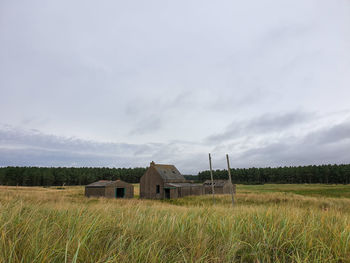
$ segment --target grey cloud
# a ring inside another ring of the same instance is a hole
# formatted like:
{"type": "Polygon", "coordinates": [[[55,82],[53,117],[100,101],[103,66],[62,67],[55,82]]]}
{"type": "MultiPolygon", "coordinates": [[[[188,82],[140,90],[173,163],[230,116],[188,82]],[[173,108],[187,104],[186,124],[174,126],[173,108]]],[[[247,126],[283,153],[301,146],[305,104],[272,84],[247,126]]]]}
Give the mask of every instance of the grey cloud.
{"type": "Polygon", "coordinates": [[[128,133],[130,135],[142,135],[151,133],[160,130],[165,126],[163,125],[172,121],[168,119],[170,114],[171,116],[172,111],[186,110],[190,107],[196,107],[197,105],[193,100],[191,92],[185,91],[178,94],[172,97],[156,98],[145,99],[139,98],[134,100],[129,103],[125,110],[126,115],[133,120],[134,126],[128,133]]]}
{"type": "Polygon", "coordinates": [[[254,167],[271,166],[283,166],[321,164],[338,163],[348,163],[350,159],[350,151],[349,153],[350,142],[349,129],[350,125],[350,121],[344,121],[343,123],[335,125],[332,127],[325,127],[321,128],[316,131],[311,132],[304,136],[291,138],[286,136],[281,137],[278,141],[272,139],[271,141],[266,140],[264,144],[253,147],[237,154],[233,153],[233,163],[238,166],[247,167],[256,166],[254,167]]]}
{"type": "Polygon", "coordinates": [[[212,110],[220,112],[224,110],[229,111],[233,111],[236,113],[241,112],[246,109],[267,100],[271,95],[266,91],[263,92],[260,88],[252,88],[251,91],[247,91],[245,95],[233,94],[228,91],[224,95],[218,94],[214,94],[217,96],[213,96],[210,101],[206,107],[208,107],[212,110]]]}
{"type": "Polygon", "coordinates": [[[348,120],[341,123],[335,124],[332,126],[323,129],[321,133],[320,131],[310,133],[305,139],[305,142],[311,141],[315,143],[321,144],[338,143],[339,143],[346,140],[350,140],[350,121],[348,120]]]}
{"type": "Polygon", "coordinates": [[[135,151],[139,151],[150,146],[146,144],[142,145],[137,145],[122,143],[102,143],[94,141],[83,140],[76,138],[68,138],[59,136],[44,134],[37,130],[25,130],[11,127],[7,126],[7,127],[0,129],[0,143],[3,145],[11,145],[27,147],[43,148],[47,148],[57,150],[62,150],[94,152],[94,151],[103,149],[104,153],[122,153],[127,154],[132,153],[135,151]]]}
{"type": "Polygon", "coordinates": [[[47,135],[37,131],[29,131],[11,128],[0,129],[0,166],[11,165],[67,166],[108,166],[125,167],[146,166],[152,160],[162,163],[175,163],[184,174],[195,173],[208,168],[208,158],[207,153],[211,151],[214,161],[214,169],[221,169],[226,168],[225,153],[230,153],[231,167],[256,167],[292,165],[303,165],[329,163],[346,163],[350,158],[350,154],[348,150],[350,146],[350,138],[347,134],[350,124],[348,120],[330,127],[324,127],[303,136],[293,136],[286,134],[277,138],[270,134],[263,139],[247,146],[245,140],[219,147],[214,150],[204,143],[181,141],[174,141],[167,143],[134,144],[116,143],[105,143],[47,135]]]}
{"type": "Polygon", "coordinates": [[[244,136],[251,135],[257,135],[282,131],[286,130],[291,127],[300,124],[302,124],[310,120],[314,117],[314,114],[309,113],[297,112],[286,112],[288,113],[272,114],[264,114],[252,119],[244,121],[235,121],[228,125],[223,133],[215,134],[210,136],[206,139],[208,142],[217,143],[234,139],[244,136]]]}
{"type": "Polygon", "coordinates": [[[196,145],[192,142],[177,141],[166,143],[131,144],[125,143],[110,143],[79,139],[45,134],[37,130],[26,130],[9,126],[2,126],[0,129],[0,166],[14,165],[23,166],[86,166],[99,167],[103,166],[126,167],[147,166],[151,160],[162,163],[175,163],[186,173],[196,171],[197,162],[194,159],[192,165],[183,167],[182,164],[188,164],[182,160],[189,158],[191,149],[196,145]]]}
{"type": "Polygon", "coordinates": [[[151,116],[144,118],[136,123],[135,127],[134,129],[130,131],[130,135],[141,135],[156,131],[157,130],[161,129],[164,121],[159,116],[155,115],[156,116],[151,116]]]}
{"type": "Polygon", "coordinates": [[[91,141],[74,138],[69,138],[52,135],[47,135],[35,130],[26,130],[7,127],[0,129],[0,146],[1,152],[0,161],[0,165],[27,165],[32,164],[48,166],[69,165],[76,163],[76,165],[91,165],[96,166],[107,165],[109,166],[117,163],[125,165],[140,165],[145,162],[156,151],[163,146],[160,144],[138,144],[116,143],[111,143],[91,141]]]}

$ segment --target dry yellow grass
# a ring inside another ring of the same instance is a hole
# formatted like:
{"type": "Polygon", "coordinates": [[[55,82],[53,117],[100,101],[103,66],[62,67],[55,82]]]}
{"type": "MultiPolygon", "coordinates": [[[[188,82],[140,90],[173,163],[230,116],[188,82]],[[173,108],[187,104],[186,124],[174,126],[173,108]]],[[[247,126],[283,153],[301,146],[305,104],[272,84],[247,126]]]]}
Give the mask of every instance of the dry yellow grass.
{"type": "Polygon", "coordinates": [[[263,193],[242,191],[236,195],[237,205],[231,209],[229,196],[219,196],[214,207],[210,196],[189,197],[170,201],[134,200],[113,200],[101,198],[84,198],[82,187],[68,187],[63,190],[52,188],[0,187],[0,262],[350,262],[350,199],[318,198],[278,192],[263,193]]]}

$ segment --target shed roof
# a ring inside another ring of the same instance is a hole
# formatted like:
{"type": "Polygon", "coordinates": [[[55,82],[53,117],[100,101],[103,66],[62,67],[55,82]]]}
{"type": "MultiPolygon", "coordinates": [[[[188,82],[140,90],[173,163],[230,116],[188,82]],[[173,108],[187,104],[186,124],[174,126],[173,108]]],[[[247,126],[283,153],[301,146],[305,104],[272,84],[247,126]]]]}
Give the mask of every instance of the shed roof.
{"type": "Polygon", "coordinates": [[[202,184],[185,183],[166,183],[165,185],[165,189],[167,187],[182,187],[180,188],[189,187],[202,187],[202,184]]]}
{"type": "Polygon", "coordinates": [[[87,187],[104,187],[109,185],[113,183],[115,183],[115,181],[107,180],[99,180],[99,181],[92,183],[86,186],[87,187]]]}
{"type": "MultiPolygon", "coordinates": [[[[213,182],[214,186],[218,187],[222,187],[227,183],[229,183],[229,180],[213,180],[213,182]]],[[[212,184],[211,180],[207,180],[202,184],[206,186],[211,186],[212,184]]]]}
{"type": "Polygon", "coordinates": [[[162,164],[156,164],[153,162],[151,162],[151,166],[153,166],[164,180],[167,181],[175,180],[178,181],[186,181],[186,179],[184,177],[178,170],[174,165],[162,164]]]}

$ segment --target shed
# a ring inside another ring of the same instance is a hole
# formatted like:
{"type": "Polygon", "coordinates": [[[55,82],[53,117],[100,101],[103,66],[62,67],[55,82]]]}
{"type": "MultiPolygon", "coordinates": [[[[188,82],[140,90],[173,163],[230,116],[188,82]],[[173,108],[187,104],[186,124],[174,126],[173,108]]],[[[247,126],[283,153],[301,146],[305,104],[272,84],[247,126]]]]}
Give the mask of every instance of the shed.
{"type": "MultiPolygon", "coordinates": [[[[213,180],[215,194],[230,194],[231,192],[230,187],[231,184],[229,180],[213,180]]],[[[212,194],[212,182],[211,180],[207,180],[203,183],[205,195],[206,194],[212,194]]],[[[236,185],[233,185],[233,190],[235,194],[236,191],[236,185]]]]}
{"type": "Polygon", "coordinates": [[[170,189],[169,193],[170,195],[171,196],[166,196],[163,198],[176,198],[183,197],[191,195],[203,195],[204,193],[204,188],[202,184],[186,183],[167,183],[164,185],[164,189],[170,189]]]}
{"type": "Polygon", "coordinates": [[[113,181],[107,180],[101,180],[96,182],[95,182],[86,186],[85,189],[85,196],[90,197],[97,197],[118,198],[133,198],[134,194],[134,187],[133,185],[120,180],[113,181]]]}

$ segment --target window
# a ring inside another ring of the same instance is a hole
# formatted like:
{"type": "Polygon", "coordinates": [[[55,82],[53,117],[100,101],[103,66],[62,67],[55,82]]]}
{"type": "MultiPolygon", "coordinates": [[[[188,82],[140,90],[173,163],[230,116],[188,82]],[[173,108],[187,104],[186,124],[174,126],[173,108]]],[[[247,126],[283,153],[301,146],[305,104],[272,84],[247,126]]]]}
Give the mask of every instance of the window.
{"type": "Polygon", "coordinates": [[[156,193],[159,194],[160,192],[160,185],[156,185],[156,193]]]}

